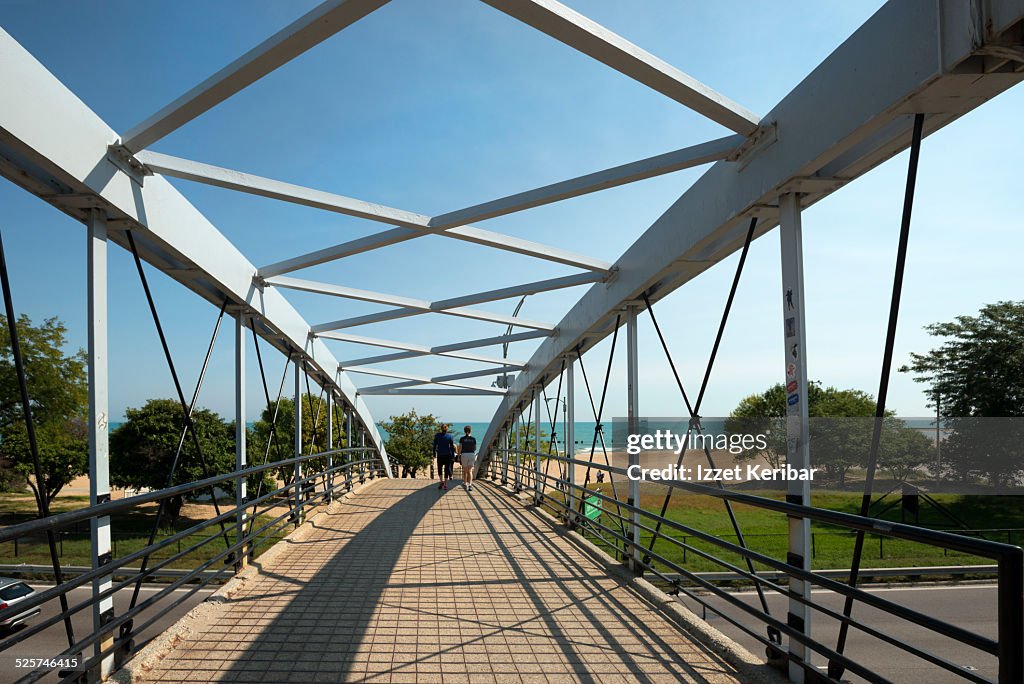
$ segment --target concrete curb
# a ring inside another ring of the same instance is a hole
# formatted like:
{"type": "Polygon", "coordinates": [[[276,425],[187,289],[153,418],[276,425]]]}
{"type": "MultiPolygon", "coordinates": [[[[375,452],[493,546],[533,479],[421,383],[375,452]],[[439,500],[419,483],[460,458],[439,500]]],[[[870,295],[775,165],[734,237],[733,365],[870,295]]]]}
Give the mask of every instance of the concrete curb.
{"type": "Polygon", "coordinates": [[[361,484],[354,483],[352,491],[339,496],[329,506],[319,506],[303,523],[261,555],[161,634],[138,651],[119,669],[110,675],[109,681],[124,684],[145,681],[145,677],[160,661],[212,619],[222,604],[229,602],[248,582],[259,576],[265,567],[287,551],[289,544],[306,540],[315,528],[315,524],[323,515],[335,511],[338,503],[352,498],[386,478],[376,478],[361,484]]]}
{"type": "MultiPolygon", "coordinates": [[[[547,524],[561,537],[603,565],[610,575],[621,580],[697,641],[708,648],[734,668],[741,681],[752,684],[788,684],[789,680],[781,671],[767,664],[738,643],[710,625],[687,607],[642,577],[635,577],[630,570],[593,543],[579,535],[572,533],[563,522],[537,506],[529,505],[524,508],[547,524]]],[[[531,500],[524,491],[517,494],[512,488],[488,481],[490,486],[518,501],[531,500]]]]}

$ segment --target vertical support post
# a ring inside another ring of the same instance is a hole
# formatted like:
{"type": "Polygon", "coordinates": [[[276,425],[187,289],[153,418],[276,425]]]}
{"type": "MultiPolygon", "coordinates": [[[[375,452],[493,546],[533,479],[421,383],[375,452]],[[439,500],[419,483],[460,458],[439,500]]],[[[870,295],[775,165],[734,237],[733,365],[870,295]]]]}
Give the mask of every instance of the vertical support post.
{"type": "MultiPolygon", "coordinates": [[[[247,450],[245,361],[246,333],[245,316],[239,311],[235,320],[235,470],[240,471],[247,467],[246,448],[247,450]]],[[[245,503],[247,499],[247,477],[239,476],[236,481],[235,489],[236,511],[236,544],[244,539],[247,533],[247,509],[245,503]]],[[[246,567],[248,554],[248,543],[239,546],[235,553],[237,561],[235,565],[236,573],[246,567]]]]}
{"type": "MultiPolygon", "coordinates": [[[[795,469],[805,469],[810,467],[806,340],[801,212],[799,194],[789,193],[779,197],[785,353],[785,375],[787,402],[787,465],[795,469]]],[[[791,566],[810,571],[810,520],[800,517],[788,517],[788,562],[791,566]]],[[[803,684],[805,672],[800,663],[810,663],[811,649],[790,636],[787,650],[797,659],[789,661],[789,678],[797,684],[803,684]]],[[[810,635],[810,608],[791,596],[787,616],[787,625],[805,635],[810,635]]],[[[810,504],[810,482],[806,480],[789,480],[787,502],[806,506],[810,504]]],[[[811,598],[811,583],[790,578],[790,592],[807,600],[811,598]]]]}
{"type": "Polygon", "coordinates": [[[522,412],[517,409],[514,426],[515,443],[514,478],[514,492],[519,493],[521,489],[521,456],[522,438],[521,434],[522,412]]]}
{"type": "Polygon", "coordinates": [[[574,403],[575,396],[574,387],[574,360],[570,357],[566,364],[565,428],[565,457],[570,460],[566,463],[568,480],[567,493],[567,523],[573,527],[575,523],[576,499],[576,483],[574,458],[575,454],[574,403]]]}
{"type": "Polygon", "coordinates": [[[361,426],[359,430],[360,436],[360,461],[362,461],[360,468],[360,485],[365,482],[367,467],[365,446],[366,430],[361,426]]]}
{"type": "Polygon", "coordinates": [[[508,450],[510,445],[507,426],[503,426],[501,432],[502,458],[502,465],[501,482],[502,486],[507,486],[507,473],[509,457],[508,450]]]}
{"type": "Polygon", "coordinates": [[[332,452],[334,445],[333,431],[334,397],[333,389],[328,388],[326,400],[327,418],[327,444],[328,456],[327,467],[328,471],[327,478],[327,492],[325,498],[327,503],[332,502],[334,487],[334,456],[332,452]]]}
{"type": "MultiPolygon", "coordinates": [[[[627,308],[627,429],[632,435],[640,432],[639,411],[638,362],[637,307],[632,305],[627,308]]],[[[628,480],[628,495],[627,504],[638,509],[630,511],[629,548],[627,549],[630,568],[636,574],[640,575],[643,571],[640,532],[640,515],[638,511],[640,499],[640,480],[632,478],[628,480]]],[[[630,454],[628,458],[629,465],[639,465],[639,454],[630,454]]]]}
{"type": "MultiPolygon", "coordinates": [[[[302,456],[302,404],[301,381],[304,362],[300,357],[296,360],[294,374],[294,457],[302,456]]],[[[294,488],[295,492],[294,513],[295,526],[299,526],[302,522],[302,491],[301,480],[303,476],[303,470],[301,462],[296,462],[294,466],[294,488]]]]}
{"type": "Polygon", "coordinates": [[[535,505],[540,505],[541,501],[541,478],[542,474],[541,465],[541,418],[543,387],[542,385],[536,392],[534,401],[535,431],[534,476],[534,501],[535,505]]]}
{"type": "Polygon", "coordinates": [[[345,413],[346,425],[346,435],[345,439],[346,453],[346,487],[347,491],[352,491],[352,477],[351,473],[352,453],[351,449],[354,443],[352,431],[353,430],[352,421],[352,411],[351,407],[346,407],[345,413]]]}
{"type": "MultiPolygon", "coordinates": [[[[107,220],[104,212],[93,208],[88,218],[87,253],[88,349],[88,394],[90,505],[94,506],[110,500],[108,431],[109,419],[107,276],[107,220]]],[[[114,619],[113,597],[109,596],[93,603],[93,630],[104,635],[95,645],[95,655],[109,652],[98,664],[99,678],[106,679],[114,669],[114,658],[111,652],[114,640],[113,630],[104,632],[104,627],[114,619]]],[[[90,534],[92,550],[91,566],[94,570],[112,562],[110,516],[92,518],[90,525],[90,534]]],[[[93,597],[112,587],[112,575],[106,574],[92,580],[93,597]]]]}

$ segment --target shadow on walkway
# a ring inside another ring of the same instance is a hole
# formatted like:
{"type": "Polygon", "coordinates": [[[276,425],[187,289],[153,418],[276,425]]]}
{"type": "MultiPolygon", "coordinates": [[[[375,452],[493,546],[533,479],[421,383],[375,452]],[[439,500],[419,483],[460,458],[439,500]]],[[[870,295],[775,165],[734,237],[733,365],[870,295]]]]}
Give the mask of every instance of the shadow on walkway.
{"type": "Polygon", "coordinates": [[[165,681],[287,682],[291,681],[456,682],[736,682],[732,668],[690,639],[632,590],[607,575],[596,562],[565,541],[506,495],[484,484],[470,493],[460,487],[443,493],[424,480],[383,480],[318,520],[308,536],[277,557],[220,609],[215,618],[165,658],[146,679],[165,681]]]}

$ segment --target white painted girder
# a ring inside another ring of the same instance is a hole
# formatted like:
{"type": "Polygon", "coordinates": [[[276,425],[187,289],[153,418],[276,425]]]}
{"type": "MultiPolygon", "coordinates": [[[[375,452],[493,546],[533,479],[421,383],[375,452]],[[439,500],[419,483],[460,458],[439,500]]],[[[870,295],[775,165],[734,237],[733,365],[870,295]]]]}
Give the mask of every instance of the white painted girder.
{"type": "Polygon", "coordinates": [[[431,218],[429,223],[431,227],[442,229],[497,217],[670,173],[726,158],[736,151],[746,140],[745,136],[736,135],[718,139],[556,183],[431,218]]]}
{"type": "Polygon", "coordinates": [[[384,5],[389,0],[327,0],[245,54],[125,133],[121,144],[134,153],[142,150],[299,55],[384,5]]]}
{"type": "Polygon", "coordinates": [[[487,4],[595,59],[737,133],[747,136],[756,131],[759,121],[755,114],[697,80],[588,18],[554,0],[482,0],[487,4]]]}
{"type": "Polygon", "coordinates": [[[910,141],[910,121],[915,112],[926,112],[926,136],[1024,79],[1023,73],[985,73],[983,63],[973,58],[990,42],[997,43],[1003,31],[1024,21],[1024,0],[991,0],[979,6],[966,2],[932,2],[928,0],[890,0],[764,117],[764,121],[777,128],[777,138],[745,157],[743,165],[718,161],[669,208],[616,262],[617,276],[604,287],[589,289],[558,325],[559,334],[541,344],[498,407],[481,444],[489,449],[515,409],[524,405],[534,387],[556,377],[561,361],[593,346],[612,330],[616,313],[637,302],[646,291],[655,302],[742,247],[744,227],[751,215],[763,216],[754,235],[760,236],[778,224],[777,198],[783,191],[800,192],[805,207],[907,148],[910,141]]]}
{"type": "Polygon", "coordinates": [[[108,212],[109,240],[126,247],[125,228],[134,231],[144,259],[219,307],[226,295],[243,314],[255,316],[261,323],[258,329],[271,345],[285,353],[303,353],[313,373],[335,387],[355,409],[357,417],[366,428],[373,446],[384,454],[385,450],[372,416],[350,380],[343,373],[334,380],[337,362],[322,341],[309,338],[309,325],[282,295],[272,288],[263,292],[253,286],[254,265],[163,177],[148,177],[141,183],[108,158],[108,147],[119,139],[117,134],[7,33],[0,28],[0,92],[18,93],[18,97],[5,98],[0,109],[0,152],[12,162],[0,166],[8,177],[76,218],[83,219],[81,207],[95,206],[108,212]],[[54,193],[54,188],[68,187],[68,193],[54,193]]]}
{"type": "Polygon", "coordinates": [[[425,355],[436,355],[502,365],[509,365],[521,368],[525,366],[525,362],[466,353],[462,350],[515,342],[550,336],[547,331],[525,331],[523,332],[434,346],[420,345],[411,343],[358,336],[345,333],[331,332],[321,333],[319,337],[353,343],[403,350],[402,352],[350,360],[340,362],[343,368],[354,366],[412,358],[425,355]]]}
{"type": "Polygon", "coordinates": [[[557,248],[467,225],[443,229],[432,227],[427,216],[353,198],[155,152],[143,151],[134,156],[152,172],[182,179],[397,226],[392,229],[262,267],[258,272],[261,277],[270,277],[427,235],[438,235],[605,274],[609,273],[610,263],[557,248]]]}

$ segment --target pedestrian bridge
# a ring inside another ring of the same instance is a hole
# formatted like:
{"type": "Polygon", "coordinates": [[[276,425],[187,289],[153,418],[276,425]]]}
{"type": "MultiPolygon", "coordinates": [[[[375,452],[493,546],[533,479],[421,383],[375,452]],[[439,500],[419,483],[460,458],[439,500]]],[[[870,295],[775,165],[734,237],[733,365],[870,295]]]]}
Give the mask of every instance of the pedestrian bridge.
{"type": "MultiPolygon", "coordinates": [[[[41,664],[11,678],[92,681],[115,676],[172,681],[506,681],[744,681],[773,676],[759,664],[767,656],[790,681],[889,681],[885,665],[910,659],[923,665],[921,679],[1024,682],[1024,561],[1019,547],[872,518],[880,423],[874,428],[859,516],[815,508],[807,481],[789,481],[784,500],[681,480],[664,481],[653,505],[609,454],[601,425],[617,414],[636,432],[643,404],[638,365],[638,319],[649,320],[694,433],[703,432],[702,407],[751,242],[778,230],[782,271],[779,376],[787,389],[786,464],[810,468],[807,362],[821,351],[807,348],[801,212],[898,154],[909,151],[895,265],[887,328],[875,331],[882,353],[876,416],[885,415],[919,164],[927,137],[1024,80],[1024,2],[1017,0],[893,0],[885,4],[763,117],[556,0],[483,0],[502,13],[695,112],[722,129],[722,137],[432,216],[153,151],[151,146],[291,60],[375,13],[388,0],[327,0],[127,131],[115,131],[9,34],[0,29],[0,175],[86,227],[90,508],[53,515],[41,498],[38,519],[0,529],[0,545],[28,535],[46,535],[53,583],[14,607],[0,607],[0,620],[39,606],[54,609],[19,631],[0,636],[0,653],[42,656],[41,664]],[[137,323],[155,329],[182,410],[180,439],[163,489],[111,501],[109,462],[108,294],[139,287],[147,306],[137,323]],[[389,246],[427,236],[466,242],[555,264],[565,275],[431,300],[288,275],[341,259],[371,259],[389,246]],[[438,491],[424,481],[399,479],[368,402],[373,396],[443,396],[495,397],[498,405],[480,442],[479,491],[438,491]],[[491,219],[703,165],[709,166],[614,262],[480,227],[491,219]],[[858,587],[867,534],[987,558],[998,583],[993,635],[858,587]],[[230,241],[178,188],[206,185],[384,225],[385,229],[332,245],[310,244],[299,229],[288,234],[297,250],[260,266],[230,241]],[[682,378],[656,314],[665,298],[733,254],[738,258],[710,355],[699,378],[682,378]],[[234,322],[235,464],[229,473],[208,469],[192,417],[224,318],[234,322]],[[210,343],[189,396],[148,277],[156,270],[189,290],[214,323],[210,343]],[[439,344],[356,335],[347,329],[422,315],[496,324],[494,335],[439,344]],[[144,648],[145,636],[191,592],[237,575],[161,655],[144,648]],[[726,655],[705,626],[644,584],[648,578],[676,597],[714,612],[758,644],[755,664],[726,655]],[[843,530],[857,539],[842,581],[812,569],[812,525],[843,530]],[[666,515],[674,492],[699,495],[729,515],[732,533],[721,536],[666,515]],[[766,554],[751,548],[735,510],[747,507],[777,516],[788,527],[785,553],[766,554]],[[295,290],[382,309],[337,320],[309,321],[286,295],[295,290]],[[212,513],[187,530],[158,534],[166,502],[185,495],[212,498],[212,513]],[[519,314],[524,298],[575,286],[585,290],[559,321],[536,321],[519,314]],[[139,508],[155,520],[143,547],[118,555],[111,543],[112,519],[139,508]],[[61,533],[78,527],[90,529],[90,568],[67,569],[57,553],[61,533]],[[443,358],[473,363],[465,372],[417,374],[393,370],[398,361],[443,358]],[[262,407],[274,407],[266,452],[250,454],[245,423],[262,407]],[[106,259],[111,247],[127,250],[135,266],[132,283],[111,282],[106,259]],[[171,485],[182,449],[192,449],[204,468],[202,480],[171,485]],[[277,434],[277,410],[285,394],[295,399],[294,435],[277,434]],[[922,640],[881,629],[867,618],[881,614],[908,623],[922,640]],[[61,653],[34,653],[49,628],[61,630],[61,653]],[[258,367],[263,403],[247,406],[246,377],[258,367]],[[372,346],[388,352],[338,359],[338,344],[372,346]],[[742,601],[720,584],[722,577],[754,589],[753,602],[742,601]],[[579,530],[612,554],[605,565],[584,546],[579,530]],[[610,384],[625,386],[626,406],[612,408],[606,400],[610,384]],[[713,565],[715,579],[693,571],[676,553],[713,565]],[[472,308],[514,298],[520,302],[511,314],[472,308]],[[508,357],[508,344],[536,344],[526,360],[508,357]],[[596,425],[593,434],[575,435],[578,418],[596,425]],[[605,472],[608,488],[594,487],[590,473],[605,472]],[[293,529],[267,556],[254,553],[293,529]],[[280,381],[267,370],[275,358],[284,363],[280,381]],[[355,384],[364,375],[390,380],[381,385],[355,384]],[[312,433],[303,428],[302,411],[312,412],[312,433]],[[499,378],[490,386],[465,381],[490,376],[499,378]],[[615,378],[616,352],[627,370],[615,378]]],[[[23,299],[0,242],[0,265],[19,407],[29,438],[34,480],[46,478],[33,427],[33,389],[15,326],[23,299]]]]}
{"type": "Polygon", "coordinates": [[[609,569],[528,509],[527,501],[513,498],[493,484],[439,491],[436,482],[420,479],[378,480],[321,513],[222,590],[225,598],[189,621],[187,633],[168,650],[160,641],[139,657],[131,673],[141,681],[176,682],[236,681],[369,682],[537,682],[577,680],[587,682],[736,682],[737,666],[700,640],[704,635],[688,634],[651,600],[630,586],[630,579],[609,569]]]}

